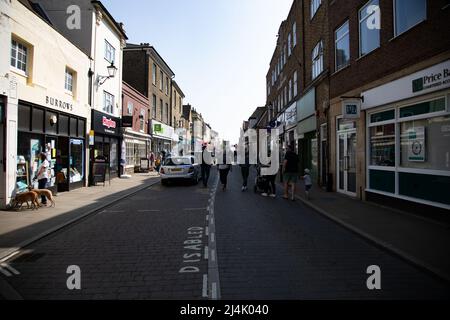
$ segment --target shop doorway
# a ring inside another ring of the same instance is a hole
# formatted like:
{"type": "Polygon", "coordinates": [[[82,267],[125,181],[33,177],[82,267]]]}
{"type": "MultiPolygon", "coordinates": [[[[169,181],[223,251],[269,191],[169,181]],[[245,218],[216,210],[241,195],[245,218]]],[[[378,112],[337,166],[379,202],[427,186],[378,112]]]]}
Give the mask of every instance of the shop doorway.
{"type": "Polygon", "coordinates": [[[355,197],[356,197],[356,141],[357,137],[356,130],[356,125],[353,121],[349,122],[345,122],[341,119],[339,119],[339,127],[340,129],[337,133],[337,191],[355,197]]]}

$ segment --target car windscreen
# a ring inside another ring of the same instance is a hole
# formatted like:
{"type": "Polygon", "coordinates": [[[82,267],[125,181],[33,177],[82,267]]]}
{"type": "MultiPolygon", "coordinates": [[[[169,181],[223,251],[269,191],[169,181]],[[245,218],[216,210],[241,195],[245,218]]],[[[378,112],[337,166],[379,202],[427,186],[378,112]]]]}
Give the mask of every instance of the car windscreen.
{"type": "Polygon", "coordinates": [[[189,165],[191,164],[191,160],[190,158],[182,157],[175,157],[166,159],[164,165],[166,166],[170,166],[185,165],[189,165]]]}

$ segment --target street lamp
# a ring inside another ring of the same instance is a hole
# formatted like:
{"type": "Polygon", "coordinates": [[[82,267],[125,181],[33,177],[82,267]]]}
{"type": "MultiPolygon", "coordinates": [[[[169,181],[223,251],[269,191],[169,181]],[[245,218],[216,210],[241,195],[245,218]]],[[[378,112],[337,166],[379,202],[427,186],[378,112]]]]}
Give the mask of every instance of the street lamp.
{"type": "Polygon", "coordinates": [[[99,85],[101,85],[107,80],[111,78],[114,78],[116,74],[117,70],[118,69],[114,66],[114,62],[111,62],[111,66],[110,64],[107,68],[108,72],[108,76],[99,76],[99,80],[98,81],[99,85]]]}

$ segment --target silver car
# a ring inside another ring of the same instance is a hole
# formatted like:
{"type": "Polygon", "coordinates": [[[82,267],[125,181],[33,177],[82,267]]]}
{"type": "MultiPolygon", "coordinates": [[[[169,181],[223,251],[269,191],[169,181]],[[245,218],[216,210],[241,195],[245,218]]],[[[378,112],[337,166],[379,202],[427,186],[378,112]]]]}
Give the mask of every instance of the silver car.
{"type": "Polygon", "coordinates": [[[170,180],[180,179],[186,180],[190,180],[194,183],[197,184],[201,178],[201,173],[200,164],[196,163],[195,157],[191,156],[171,156],[166,159],[160,169],[161,183],[166,186],[170,180]]]}

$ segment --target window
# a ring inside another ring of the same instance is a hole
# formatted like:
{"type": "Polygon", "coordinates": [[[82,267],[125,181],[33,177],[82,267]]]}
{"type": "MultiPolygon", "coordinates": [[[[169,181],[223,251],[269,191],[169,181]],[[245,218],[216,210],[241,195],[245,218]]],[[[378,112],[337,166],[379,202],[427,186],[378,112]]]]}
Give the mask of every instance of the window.
{"type": "Polygon", "coordinates": [[[284,61],[283,66],[286,64],[287,60],[288,45],[286,43],[284,50],[283,59],[284,61]]]}
{"type": "Polygon", "coordinates": [[[166,85],[165,94],[168,95],[169,95],[169,80],[167,76],[166,79],[166,85]]]}
{"type": "Polygon", "coordinates": [[[347,20],[340,28],[335,31],[335,66],[336,72],[349,64],[350,59],[349,36],[349,23],[347,20]]]}
{"type": "Polygon", "coordinates": [[[284,106],[288,104],[288,88],[286,85],[284,88],[284,106]]]}
{"type": "Polygon", "coordinates": [[[426,20],[427,12],[427,0],[394,0],[395,22],[395,35],[397,36],[413,27],[422,21],[426,20]]]}
{"type": "Polygon", "coordinates": [[[181,114],[182,112],[182,99],[183,98],[179,97],[179,110],[181,114]]]}
{"type": "Polygon", "coordinates": [[[296,97],[298,93],[298,73],[296,70],[294,73],[293,93],[293,97],[296,97]]]}
{"type": "Polygon", "coordinates": [[[113,63],[115,59],[115,49],[106,39],[105,42],[105,58],[108,62],[113,63]]]}
{"type": "Polygon", "coordinates": [[[168,125],[169,123],[169,107],[167,102],[165,105],[165,121],[168,125]]]}
{"type": "Polygon", "coordinates": [[[391,167],[395,166],[395,123],[391,123],[384,125],[374,126],[370,128],[370,165],[377,166],[387,166],[391,167]]]}
{"type": "Polygon", "coordinates": [[[294,22],[292,29],[292,34],[293,46],[294,48],[297,44],[297,29],[296,22],[294,22]]]}
{"type": "Polygon", "coordinates": [[[160,90],[163,91],[164,85],[164,75],[162,71],[160,71],[160,90]]]}
{"type": "Polygon", "coordinates": [[[103,111],[107,113],[113,114],[114,110],[114,96],[106,91],[104,91],[103,98],[103,111]]]}
{"type": "Polygon", "coordinates": [[[271,92],[271,88],[270,83],[269,81],[267,84],[267,96],[269,96],[271,92]]]}
{"type": "Polygon", "coordinates": [[[141,109],[140,114],[140,131],[144,132],[145,115],[145,110],[143,109],[141,109]]]}
{"type": "Polygon", "coordinates": [[[157,98],[155,94],[153,94],[152,99],[152,110],[153,118],[155,118],[156,120],[157,114],[157,98]]]}
{"type": "Polygon", "coordinates": [[[156,77],[157,79],[157,67],[155,63],[153,63],[152,72],[152,81],[153,85],[157,86],[156,85],[157,81],[156,77]]]}
{"type": "Polygon", "coordinates": [[[414,116],[430,113],[445,111],[446,105],[446,99],[444,98],[434,100],[420,103],[400,108],[400,118],[404,118],[414,116]]]}
{"type": "Polygon", "coordinates": [[[364,7],[360,9],[359,14],[359,55],[362,56],[372,51],[380,46],[380,30],[378,25],[376,21],[380,19],[379,0],[370,0],[364,7]]]}
{"type": "Polygon", "coordinates": [[[73,92],[73,77],[74,79],[73,71],[69,70],[71,69],[66,68],[65,73],[65,89],[70,92],[73,92]]]}
{"type": "Polygon", "coordinates": [[[127,105],[128,113],[130,115],[134,114],[133,113],[134,106],[132,102],[130,100],[127,105]]]}
{"type": "Polygon", "coordinates": [[[292,52],[291,49],[292,49],[291,44],[292,46],[291,37],[291,33],[289,33],[288,36],[288,42],[287,46],[288,52],[288,56],[290,56],[292,52]]]}
{"type": "Polygon", "coordinates": [[[160,120],[163,121],[164,117],[164,112],[163,101],[164,100],[160,99],[160,120]]]}
{"type": "Polygon", "coordinates": [[[323,41],[321,40],[316,46],[313,50],[312,57],[312,79],[314,79],[322,73],[323,69],[323,41]]]}
{"type": "Polygon", "coordinates": [[[27,57],[28,51],[27,47],[23,44],[15,40],[11,40],[11,66],[20,70],[26,73],[27,71],[27,57]]]}
{"type": "Polygon", "coordinates": [[[290,79],[289,82],[289,97],[288,101],[291,101],[292,99],[292,79],[290,79]]]}
{"type": "Polygon", "coordinates": [[[311,0],[311,20],[314,17],[321,4],[321,0],[311,0]]]}

